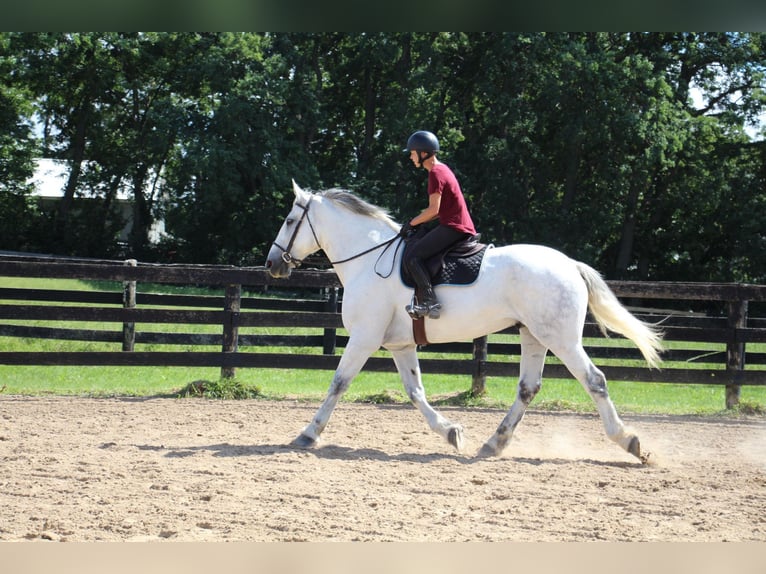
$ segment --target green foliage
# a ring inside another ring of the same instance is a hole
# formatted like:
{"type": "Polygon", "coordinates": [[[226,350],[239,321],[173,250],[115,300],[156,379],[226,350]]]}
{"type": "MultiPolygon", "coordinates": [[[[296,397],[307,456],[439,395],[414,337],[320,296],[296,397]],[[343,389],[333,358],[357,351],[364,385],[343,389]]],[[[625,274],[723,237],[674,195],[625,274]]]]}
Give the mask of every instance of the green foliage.
{"type": "MultiPolygon", "coordinates": [[[[23,250],[29,246],[30,229],[39,215],[29,195],[31,188],[27,183],[33,172],[34,141],[31,136],[30,127],[24,118],[32,112],[29,97],[22,87],[0,81],[0,249],[23,250]]],[[[14,69],[15,61],[7,38],[0,36],[0,77],[8,77],[14,69]]]]}
{"type": "Polygon", "coordinates": [[[379,392],[378,392],[363,396],[356,400],[359,402],[373,404],[390,404],[403,403],[407,402],[407,397],[402,391],[397,389],[395,390],[386,388],[379,392]]]}
{"type": "Polygon", "coordinates": [[[251,399],[258,398],[262,396],[261,390],[256,386],[248,385],[242,382],[232,378],[222,378],[214,381],[204,380],[198,380],[188,384],[177,393],[178,398],[203,398],[229,400],[251,399]]]}
{"type": "Polygon", "coordinates": [[[412,167],[401,149],[413,129],[430,129],[440,136],[443,160],[456,171],[484,240],[495,243],[534,242],[554,246],[601,269],[609,278],[766,282],[766,145],[744,133],[766,111],[766,33],[436,33],[4,33],[0,34],[0,240],[3,246],[81,255],[112,256],[121,249],[114,236],[121,223],[110,208],[119,187],[130,190],[134,225],[125,254],[144,260],[245,264],[261,263],[290,201],[290,179],[308,188],[347,187],[390,210],[400,220],[410,217],[424,205],[425,175],[412,167]],[[64,159],[71,168],[61,207],[47,218],[37,214],[25,188],[33,155],[64,159]],[[162,217],[168,235],[156,245],[148,241],[150,224],[162,217]],[[36,142],[29,129],[33,116],[42,129],[36,142]],[[85,195],[97,204],[84,210],[85,195]],[[10,221],[24,222],[11,232],[10,221]]]}
{"type": "Polygon", "coordinates": [[[742,401],[732,409],[734,413],[749,416],[762,416],[766,415],[766,406],[757,402],[747,400],[749,401],[742,401]]]}

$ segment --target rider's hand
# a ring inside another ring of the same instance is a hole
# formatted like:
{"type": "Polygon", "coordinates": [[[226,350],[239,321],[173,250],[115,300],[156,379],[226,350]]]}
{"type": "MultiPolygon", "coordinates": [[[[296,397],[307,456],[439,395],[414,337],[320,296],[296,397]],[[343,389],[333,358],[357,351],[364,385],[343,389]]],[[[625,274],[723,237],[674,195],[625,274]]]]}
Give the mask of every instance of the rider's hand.
{"type": "Polygon", "coordinates": [[[410,222],[406,222],[408,223],[403,224],[399,232],[399,236],[403,238],[406,238],[413,229],[414,229],[410,222]]]}

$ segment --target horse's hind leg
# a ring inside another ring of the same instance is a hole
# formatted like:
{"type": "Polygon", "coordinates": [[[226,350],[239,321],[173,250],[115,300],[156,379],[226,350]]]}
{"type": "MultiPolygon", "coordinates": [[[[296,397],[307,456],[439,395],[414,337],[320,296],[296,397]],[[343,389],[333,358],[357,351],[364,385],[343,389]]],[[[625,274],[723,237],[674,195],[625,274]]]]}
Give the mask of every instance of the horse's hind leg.
{"type": "Polygon", "coordinates": [[[557,355],[590,395],[594,401],[604,426],[607,436],[628,452],[643,461],[641,454],[640,443],[636,434],[626,426],[620,418],[608,393],[605,375],[592,362],[580,344],[568,351],[559,351],[557,355]]]}
{"type": "Polygon", "coordinates": [[[542,373],[547,350],[525,327],[520,327],[521,343],[520,377],[515,401],[494,434],[484,444],[477,455],[479,457],[499,456],[509,443],[516,427],[522,419],[529,404],[540,390],[542,382],[542,373]]]}
{"type": "Polygon", "coordinates": [[[423,414],[431,429],[441,436],[459,452],[463,451],[464,443],[464,435],[462,426],[451,422],[431,407],[427,400],[421,377],[421,373],[415,346],[391,351],[394,360],[406,391],[411,401],[419,410],[423,414]]]}

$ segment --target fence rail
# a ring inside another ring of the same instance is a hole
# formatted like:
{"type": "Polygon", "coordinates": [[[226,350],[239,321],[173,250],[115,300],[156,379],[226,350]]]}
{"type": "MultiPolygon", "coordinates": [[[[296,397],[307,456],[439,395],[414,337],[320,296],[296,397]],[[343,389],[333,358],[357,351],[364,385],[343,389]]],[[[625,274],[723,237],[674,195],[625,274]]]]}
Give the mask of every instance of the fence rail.
{"type": "MultiPolygon", "coordinates": [[[[236,368],[282,368],[333,369],[338,365],[337,349],[346,346],[340,314],[342,287],[333,271],[297,270],[286,280],[273,279],[264,267],[246,268],[222,266],[138,264],[134,262],[78,260],[0,254],[0,276],[15,277],[58,278],[123,282],[123,291],[78,291],[55,289],[0,288],[0,336],[105,342],[122,345],[113,351],[89,352],[0,352],[0,364],[39,365],[185,366],[220,367],[224,376],[232,376],[236,368]],[[224,288],[221,296],[145,293],[136,287],[148,283],[224,288]],[[173,333],[149,330],[142,326],[159,324],[220,325],[219,333],[173,333]],[[134,346],[143,344],[215,347],[221,351],[138,351],[134,346]],[[294,292],[290,298],[242,296],[243,286],[257,290],[274,289],[294,292]],[[321,354],[261,352],[261,347],[310,347],[321,349],[321,354]],[[100,328],[68,328],[30,323],[49,322],[96,322],[100,328]],[[310,330],[310,334],[270,334],[272,328],[298,328],[310,330]],[[323,296],[307,300],[306,290],[323,296]],[[240,329],[259,329],[265,332],[240,332],[240,329]]],[[[640,300],[644,307],[631,309],[641,319],[662,324],[667,342],[684,342],[683,347],[671,345],[662,370],[651,370],[643,366],[612,365],[610,361],[642,360],[637,349],[604,339],[595,324],[588,320],[584,332],[587,349],[610,380],[727,385],[726,402],[730,408],[738,402],[740,385],[766,385],[766,354],[758,343],[766,343],[766,318],[748,317],[749,303],[766,301],[766,285],[608,281],[611,288],[625,303],[640,300]],[[655,308],[701,301],[714,302],[727,312],[717,316],[655,308]]],[[[422,349],[422,369],[429,372],[471,375],[473,392],[482,392],[487,376],[518,376],[520,347],[513,330],[509,330],[473,341],[428,346],[422,349]],[[437,353],[464,354],[466,359],[437,358],[437,353]]],[[[375,371],[395,371],[392,360],[373,356],[364,368],[375,371]]],[[[553,358],[546,367],[546,377],[570,378],[568,371],[553,358]]]]}

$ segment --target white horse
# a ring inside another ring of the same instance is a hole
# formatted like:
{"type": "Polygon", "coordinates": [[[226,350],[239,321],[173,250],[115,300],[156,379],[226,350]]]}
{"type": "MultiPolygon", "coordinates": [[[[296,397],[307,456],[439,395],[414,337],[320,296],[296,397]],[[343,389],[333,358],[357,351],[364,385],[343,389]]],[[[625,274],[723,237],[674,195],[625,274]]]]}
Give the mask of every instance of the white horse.
{"type": "MultiPolygon", "coordinates": [[[[522,349],[517,397],[501,424],[480,450],[477,456],[497,456],[503,452],[530,402],[540,390],[546,351],[554,353],[593,398],[609,438],[641,460],[640,439],[622,423],[608,394],[605,376],[592,362],[582,346],[582,332],[588,306],[603,331],[612,330],[634,341],[651,367],[659,365],[662,335],[652,326],[638,320],[624,308],[594,269],[545,246],[517,244],[487,250],[477,279],[472,285],[440,285],[435,290],[443,307],[440,319],[425,319],[428,340],[432,343],[471,340],[518,324],[522,349]]],[[[322,249],[330,260],[344,288],[342,320],[350,336],[323,404],[292,444],[307,448],[317,443],[337,403],[372,353],[382,347],[390,351],[410,400],[421,412],[431,428],[460,452],[464,446],[464,430],[433,409],[427,401],[421,377],[411,319],[404,308],[412,299],[412,289],[405,286],[399,275],[400,250],[385,248],[397,242],[400,225],[393,221],[385,210],[367,203],[351,193],[335,189],[317,193],[306,192],[293,183],[295,200],[268,254],[266,265],[273,278],[285,278],[309,255],[322,249]]]]}

